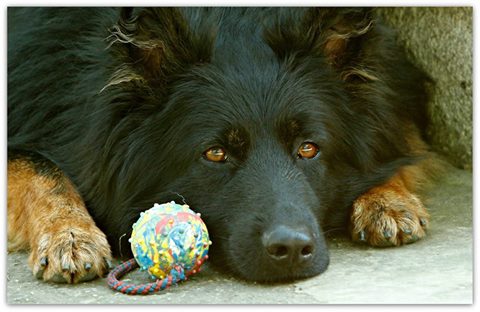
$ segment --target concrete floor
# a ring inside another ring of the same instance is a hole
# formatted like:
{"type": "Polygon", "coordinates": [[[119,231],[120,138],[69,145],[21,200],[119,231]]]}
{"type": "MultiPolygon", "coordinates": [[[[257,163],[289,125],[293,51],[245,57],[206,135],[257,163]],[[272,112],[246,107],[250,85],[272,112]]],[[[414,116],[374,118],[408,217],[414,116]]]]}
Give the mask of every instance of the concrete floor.
{"type": "MultiPolygon", "coordinates": [[[[147,296],[128,296],[109,289],[104,278],[77,285],[59,285],[43,283],[35,279],[27,267],[27,253],[16,253],[7,255],[7,304],[14,304],[187,304],[368,304],[375,303],[444,304],[473,304],[473,263],[472,176],[470,172],[452,169],[436,188],[429,192],[430,199],[427,203],[432,217],[431,228],[427,237],[419,242],[398,248],[375,248],[353,244],[345,237],[338,237],[330,240],[331,261],[329,269],[320,276],[288,284],[278,285],[262,285],[240,281],[221,274],[207,265],[205,270],[188,281],[165,291],[147,296]]],[[[126,277],[135,281],[143,281],[144,273],[135,272],[126,277]]]]}

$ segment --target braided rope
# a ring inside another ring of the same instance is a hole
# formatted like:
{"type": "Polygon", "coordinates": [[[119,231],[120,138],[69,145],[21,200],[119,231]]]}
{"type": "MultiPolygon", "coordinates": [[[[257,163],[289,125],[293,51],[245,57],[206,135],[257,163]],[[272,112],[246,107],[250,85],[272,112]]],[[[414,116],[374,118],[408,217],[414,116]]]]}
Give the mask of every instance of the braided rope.
{"type": "Polygon", "coordinates": [[[135,259],[133,258],[119,265],[108,274],[107,281],[109,287],[124,294],[135,295],[139,294],[144,295],[164,290],[172,285],[187,279],[191,275],[200,271],[200,267],[208,258],[208,254],[205,257],[198,261],[194,268],[184,274],[183,269],[173,270],[165,279],[157,279],[155,282],[137,285],[119,280],[120,279],[129,272],[139,267],[139,266],[135,259]]]}

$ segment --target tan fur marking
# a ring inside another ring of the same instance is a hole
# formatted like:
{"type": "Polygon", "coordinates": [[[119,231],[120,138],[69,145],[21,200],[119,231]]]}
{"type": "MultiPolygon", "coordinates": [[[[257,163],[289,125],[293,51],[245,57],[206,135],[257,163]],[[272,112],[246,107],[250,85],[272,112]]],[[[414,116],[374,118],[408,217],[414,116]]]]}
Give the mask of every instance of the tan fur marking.
{"type": "Polygon", "coordinates": [[[411,242],[424,237],[426,233],[426,229],[428,225],[429,215],[419,198],[407,189],[403,181],[401,172],[392,178],[386,183],[378,187],[372,189],[357,199],[354,203],[351,218],[351,226],[352,238],[355,240],[361,240],[360,234],[363,230],[366,239],[368,243],[375,246],[396,245],[396,246],[411,242]]]}
{"type": "Polygon", "coordinates": [[[404,131],[406,144],[412,156],[418,156],[423,158],[416,164],[400,168],[394,176],[382,185],[373,188],[355,200],[353,204],[350,222],[351,235],[354,241],[360,241],[364,240],[370,244],[376,246],[400,245],[413,242],[425,236],[429,221],[429,215],[418,194],[432,179],[443,172],[444,162],[435,155],[429,151],[427,144],[421,139],[418,129],[412,124],[406,124],[404,131]]]}
{"type": "Polygon", "coordinates": [[[8,161],[8,251],[24,250],[31,249],[29,264],[35,275],[40,274],[45,281],[49,281],[62,275],[68,283],[76,283],[88,274],[95,272],[99,275],[106,273],[105,259],[111,259],[110,248],[105,236],[98,228],[89,214],[81,198],[67,177],[61,175],[60,181],[36,174],[31,164],[24,160],[8,161]],[[40,262],[45,256],[48,260],[48,264],[45,269],[41,267],[40,262]],[[88,272],[84,267],[87,262],[93,266],[88,272]],[[60,189],[58,183],[62,184],[60,189]]]}

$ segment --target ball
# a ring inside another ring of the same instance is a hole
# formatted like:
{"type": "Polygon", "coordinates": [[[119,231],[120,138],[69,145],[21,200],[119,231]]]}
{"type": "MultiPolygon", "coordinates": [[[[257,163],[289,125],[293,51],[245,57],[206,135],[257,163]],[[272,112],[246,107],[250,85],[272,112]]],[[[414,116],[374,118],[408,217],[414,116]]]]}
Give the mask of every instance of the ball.
{"type": "Polygon", "coordinates": [[[152,279],[162,279],[169,275],[173,275],[177,279],[184,279],[186,275],[197,272],[208,257],[208,249],[211,244],[207,229],[199,214],[192,211],[187,204],[181,205],[172,202],[160,205],[156,204],[148,210],[141,213],[139,219],[132,226],[133,231],[130,240],[133,254],[141,270],[147,270],[152,279]]]}

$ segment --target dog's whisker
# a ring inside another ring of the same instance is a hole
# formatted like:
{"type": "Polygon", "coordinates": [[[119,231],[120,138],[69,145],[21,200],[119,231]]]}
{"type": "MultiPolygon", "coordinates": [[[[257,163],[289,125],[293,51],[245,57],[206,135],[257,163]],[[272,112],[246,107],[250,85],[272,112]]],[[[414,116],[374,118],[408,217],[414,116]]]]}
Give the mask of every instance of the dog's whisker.
{"type": "Polygon", "coordinates": [[[124,238],[127,234],[125,233],[121,235],[118,240],[118,245],[120,257],[124,258],[123,257],[122,248],[121,240],[122,242],[123,236],[124,238]]]}
{"type": "Polygon", "coordinates": [[[170,193],[172,193],[176,195],[182,199],[183,204],[188,205],[186,202],[185,197],[177,192],[173,191],[170,191],[170,193]]]}
{"type": "Polygon", "coordinates": [[[325,231],[322,231],[322,234],[326,234],[331,232],[340,231],[344,231],[345,229],[345,227],[337,227],[335,228],[331,228],[325,231]]]}

